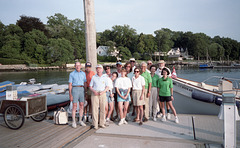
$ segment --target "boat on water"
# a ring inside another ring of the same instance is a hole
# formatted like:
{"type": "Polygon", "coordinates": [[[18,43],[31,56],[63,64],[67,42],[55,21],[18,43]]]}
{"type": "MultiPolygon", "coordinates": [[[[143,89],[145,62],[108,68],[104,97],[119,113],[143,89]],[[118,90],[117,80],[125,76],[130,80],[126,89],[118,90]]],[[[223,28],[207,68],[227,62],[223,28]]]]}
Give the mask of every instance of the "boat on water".
{"type": "Polygon", "coordinates": [[[199,67],[201,69],[209,68],[213,68],[215,67],[211,64],[200,64],[199,67]]]}
{"type": "Polygon", "coordinates": [[[48,110],[53,110],[60,107],[66,106],[71,101],[69,100],[68,85],[66,84],[61,85],[55,84],[51,84],[43,85],[40,83],[35,84],[36,80],[34,79],[30,79],[29,82],[21,82],[20,84],[16,84],[13,82],[9,81],[5,81],[1,83],[0,84],[1,91],[0,92],[0,100],[2,100],[6,98],[6,86],[11,86],[9,85],[16,86],[17,88],[18,96],[18,100],[21,100],[21,98],[26,97],[34,96],[39,95],[46,95],[47,100],[47,104],[48,110]]]}
{"type": "MultiPolygon", "coordinates": [[[[236,88],[233,87],[233,81],[237,79],[232,79],[228,78],[220,77],[215,76],[214,78],[218,78],[219,80],[219,82],[217,86],[215,85],[205,84],[206,80],[202,82],[198,82],[190,80],[177,77],[173,77],[173,80],[174,92],[176,92],[182,95],[195,100],[203,102],[210,103],[220,106],[222,103],[222,94],[225,93],[231,93],[235,94],[236,98],[236,105],[239,111],[240,101],[240,89],[236,88]]],[[[204,105],[203,108],[204,110],[204,105]]]]}

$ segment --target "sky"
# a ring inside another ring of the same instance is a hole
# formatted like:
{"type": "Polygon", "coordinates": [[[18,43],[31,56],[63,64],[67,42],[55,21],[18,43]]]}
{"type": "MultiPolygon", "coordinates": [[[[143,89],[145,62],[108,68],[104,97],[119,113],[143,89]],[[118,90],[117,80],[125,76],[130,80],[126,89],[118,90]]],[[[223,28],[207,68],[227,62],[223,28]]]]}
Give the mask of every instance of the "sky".
{"type": "MultiPolygon", "coordinates": [[[[211,37],[217,36],[231,38],[240,42],[240,0],[94,0],[95,10],[96,31],[101,32],[107,29],[111,29],[115,25],[122,25],[127,24],[132,28],[136,29],[137,33],[152,34],[154,35],[154,31],[164,28],[168,28],[173,31],[181,31],[185,32],[190,31],[194,33],[198,33],[201,32],[206,34],[211,37]]],[[[23,15],[40,18],[43,23],[47,23],[47,17],[52,16],[56,13],[61,13],[69,19],[74,19],[78,18],[84,20],[83,0],[43,0],[39,1],[31,0],[0,0],[0,20],[4,25],[15,24],[22,14],[23,15]]]]}

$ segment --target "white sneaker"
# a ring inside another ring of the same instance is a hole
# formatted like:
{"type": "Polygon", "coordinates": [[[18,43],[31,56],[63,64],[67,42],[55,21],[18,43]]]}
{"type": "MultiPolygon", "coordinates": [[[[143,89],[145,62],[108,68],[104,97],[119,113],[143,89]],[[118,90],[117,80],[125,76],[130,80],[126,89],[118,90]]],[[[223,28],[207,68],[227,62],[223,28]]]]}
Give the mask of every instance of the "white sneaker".
{"type": "Polygon", "coordinates": [[[88,121],[87,120],[87,116],[84,116],[83,119],[84,122],[88,121]]]}
{"type": "Polygon", "coordinates": [[[88,118],[88,122],[92,123],[92,117],[90,115],[88,118]]]}
{"type": "Polygon", "coordinates": [[[72,126],[73,128],[77,128],[77,126],[76,122],[72,122],[72,126]]]}
{"type": "Polygon", "coordinates": [[[123,124],[124,124],[124,120],[122,118],[118,124],[119,126],[123,124]]]}
{"type": "Polygon", "coordinates": [[[126,124],[128,124],[128,122],[124,119],[123,123],[126,124]]]}
{"type": "Polygon", "coordinates": [[[175,123],[179,123],[179,120],[177,116],[175,118],[175,123]]]}
{"type": "Polygon", "coordinates": [[[169,113],[167,113],[167,119],[170,120],[171,118],[171,114],[169,113]]]}
{"type": "Polygon", "coordinates": [[[83,121],[79,121],[80,126],[86,126],[86,125],[83,121]]]}
{"type": "Polygon", "coordinates": [[[157,119],[156,116],[155,118],[154,116],[153,121],[155,121],[156,123],[157,119]]]}
{"type": "Polygon", "coordinates": [[[162,116],[162,113],[161,113],[156,116],[159,118],[163,117],[162,116]]]}
{"type": "Polygon", "coordinates": [[[161,120],[163,122],[167,121],[166,120],[166,116],[164,114],[161,120]]]}

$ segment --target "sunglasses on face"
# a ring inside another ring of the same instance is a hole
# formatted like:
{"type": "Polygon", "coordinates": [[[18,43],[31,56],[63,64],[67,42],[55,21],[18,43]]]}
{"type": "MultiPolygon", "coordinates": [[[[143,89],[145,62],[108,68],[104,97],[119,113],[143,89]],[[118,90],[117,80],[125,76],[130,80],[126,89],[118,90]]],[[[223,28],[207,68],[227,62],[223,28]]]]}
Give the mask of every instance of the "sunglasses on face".
{"type": "Polygon", "coordinates": [[[105,70],[111,69],[110,68],[110,67],[106,67],[105,70]]]}
{"type": "Polygon", "coordinates": [[[148,65],[152,65],[152,63],[147,63],[148,65]]]}
{"type": "Polygon", "coordinates": [[[134,71],[134,73],[139,73],[141,71],[134,71]]]}
{"type": "Polygon", "coordinates": [[[135,61],[131,61],[129,62],[134,62],[135,64],[135,61]]]}

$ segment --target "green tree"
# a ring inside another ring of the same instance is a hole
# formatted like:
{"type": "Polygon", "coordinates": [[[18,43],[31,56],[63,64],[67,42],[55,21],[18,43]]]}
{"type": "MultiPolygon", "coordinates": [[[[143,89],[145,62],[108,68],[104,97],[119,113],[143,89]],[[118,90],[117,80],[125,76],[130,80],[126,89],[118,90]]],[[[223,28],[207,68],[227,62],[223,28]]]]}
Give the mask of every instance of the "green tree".
{"type": "Polygon", "coordinates": [[[0,56],[1,58],[5,58],[20,59],[21,43],[20,38],[16,35],[9,35],[5,37],[5,42],[0,51],[0,56]]]}
{"type": "Polygon", "coordinates": [[[137,60],[138,60],[142,57],[141,56],[138,52],[134,52],[133,55],[133,57],[137,60]]]}
{"type": "Polygon", "coordinates": [[[5,26],[0,20],[0,50],[3,45],[4,39],[4,35],[3,35],[5,27],[5,26]]]}
{"type": "Polygon", "coordinates": [[[61,39],[50,39],[48,44],[47,53],[47,58],[48,63],[55,64],[59,65],[68,63],[73,61],[74,59],[73,51],[74,53],[74,51],[70,41],[67,40],[63,38],[61,39]]]}
{"type": "Polygon", "coordinates": [[[126,47],[121,46],[117,48],[119,49],[117,50],[121,51],[119,53],[122,60],[127,60],[132,57],[130,50],[126,47]]]}
{"type": "Polygon", "coordinates": [[[48,32],[45,27],[45,25],[41,21],[40,19],[35,17],[27,16],[22,15],[22,17],[21,15],[19,21],[18,19],[16,25],[17,25],[22,29],[24,33],[32,31],[34,29],[42,31],[47,36],[49,36],[48,32]]]}
{"type": "Polygon", "coordinates": [[[136,48],[137,38],[137,34],[135,29],[131,28],[130,27],[129,25],[119,26],[121,25],[116,25],[112,27],[111,38],[112,36],[112,41],[114,41],[115,42],[117,47],[122,46],[122,47],[126,47],[132,52],[134,52],[135,46],[136,48]]]}
{"type": "Polygon", "coordinates": [[[217,43],[213,43],[209,46],[209,50],[208,53],[211,58],[219,60],[218,59],[221,61],[223,59],[224,55],[224,48],[220,45],[217,43]]]}

